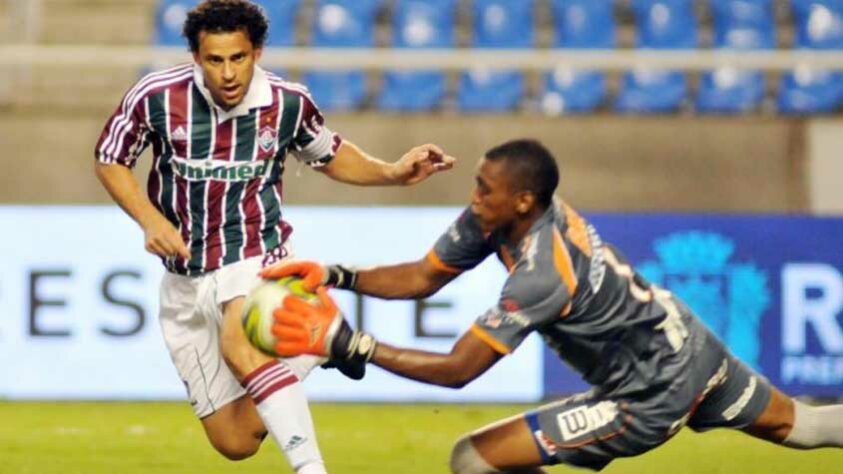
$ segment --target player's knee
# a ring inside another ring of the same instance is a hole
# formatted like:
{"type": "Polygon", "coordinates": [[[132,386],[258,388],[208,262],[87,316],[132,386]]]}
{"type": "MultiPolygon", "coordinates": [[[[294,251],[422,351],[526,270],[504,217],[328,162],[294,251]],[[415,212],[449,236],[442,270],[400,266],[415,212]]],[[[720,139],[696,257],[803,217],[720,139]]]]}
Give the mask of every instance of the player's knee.
{"type": "Polygon", "coordinates": [[[227,436],[220,439],[212,439],[211,442],[214,448],[221,454],[228,459],[234,461],[244,460],[256,454],[260,446],[260,441],[256,439],[250,439],[242,437],[232,436],[227,436]]]}
{"type": "Polygon", "coordinates": [[[466,435],[459,439],[455,444],[452,450],[450,460],[450,469],[453,474],[493,474],[501,472],[488,464],[488,463],[479,453],[470,440],[470,436],[466,435]]]}

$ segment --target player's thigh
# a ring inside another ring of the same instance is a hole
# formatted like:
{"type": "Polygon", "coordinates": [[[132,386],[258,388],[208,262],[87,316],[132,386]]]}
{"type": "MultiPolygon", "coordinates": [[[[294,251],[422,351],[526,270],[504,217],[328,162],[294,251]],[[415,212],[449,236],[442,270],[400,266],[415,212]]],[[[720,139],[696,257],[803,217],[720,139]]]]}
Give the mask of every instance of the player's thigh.
{"type": "Polygon", "coordinates": [[[258,414],[255,406],[251,398],[247,396],[243,396],[221,407],[216,411],[201,420],[206,435],[211,444],[221,453],[231,459],[242,459],[250,456],[256,452],[267,433],[264,425],[258,414]]]}
{"type": "Polygon", "coordinates": [[[211,316],[208,307],[214,305],[205,301],[212,292],[208,290],[209,279],[201,278],[188,280],[182,277],[166,277],[162,286],[161,309],[159,320],[164,341],[176,370],[186,389],[188,398],[196,416],[201,419],[206,418],[228,404],[244,396],[245,392],[223,359],[220,346],[220,330],[217,320],[211,316]]]}
{"type": "Polygon", "coordinates": [[[727,354],[723,361],[725,369],[724,374],[720,381],[707,392],[688,422],[688,426],[697,431],[704,431],[715,428],[730,428],[748,431],[759,420],[764,425],[757,425],[758,433],[762,432],[761,426],[772,428],[773,422],[787,412],[787,403],[780,398],[785,396],[774,389],[766,379],[736,358],[727,354]]]}

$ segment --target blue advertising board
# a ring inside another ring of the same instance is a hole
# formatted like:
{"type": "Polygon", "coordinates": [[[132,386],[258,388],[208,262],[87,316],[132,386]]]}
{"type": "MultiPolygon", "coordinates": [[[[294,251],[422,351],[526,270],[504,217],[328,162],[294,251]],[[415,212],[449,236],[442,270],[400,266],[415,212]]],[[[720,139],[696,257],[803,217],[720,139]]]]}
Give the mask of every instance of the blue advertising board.
{"type": "MultiPolygon", "coordinates": [[[[750,216],[635,214],[613,215],[595,214],[588,216],[605,241],[616,244],[648,280],[671,291],[686,302],[735,355],[760,372],[785,392],[792,395],[843,396],[843,252],[839,249],[843,238],[843,219],[800,216],[750,216]]],[[[566,369],[554,354],[544,349],[546,397],[578,391],[587,387],[579,377],[566,369]]]]}

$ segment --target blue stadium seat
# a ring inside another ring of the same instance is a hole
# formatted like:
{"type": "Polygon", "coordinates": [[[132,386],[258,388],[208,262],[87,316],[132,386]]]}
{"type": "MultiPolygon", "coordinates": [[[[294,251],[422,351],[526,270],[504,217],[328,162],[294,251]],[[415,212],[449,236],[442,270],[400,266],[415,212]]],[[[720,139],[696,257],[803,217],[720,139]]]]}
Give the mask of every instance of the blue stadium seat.
{"type": "MultiPolygon", "coordinates": [[[[839,71],[826,71],[804,67],[790,73],[783,75],[779,86],[778,107],[781,112],[792,114],[829,113],[843,105],[843,74],[839,71]]],[[[843,0],[791,0],[796,33],[794,47],[801,48],[826,50],[829,49],[843,49],[843,0]]]]}
{"type": "Polygon", "coordinates": [[[158,5],[155,15],[155,21],[154,44],[162,46],[185,46],[185,40],[182,36],[182,32],[183,24],[186,18],[187,12],[197,4],[199,0],[161,0],[158,5]]]}
{"type": "MultiPolygon", "coordinates": [[[[350,47],[361,48],[375,47],[374,31],[376,14],[381,5],[382,0],[317,0],[314,17],[312,47],[346,48],[350,47]]],[[[367,94],[366,77],[364,71],[354,71],[336,72],[312,71],[303,73],[303,81],[308,87],[318,105],[325,110],[352,109],[362,106],[367,94]]]]}
{"type": "MultiPolygon", "coordinates": [[[[637,47],[649,49],[688,49],[697,47],[697,21],[694,13],[692,0],[633,0],[632,4],[637,26],[637,47]]],[[[615,103],[616,111],[633,113],[658,113],[674,111],[680,106],[687,92],[686,74],[680,72],[640,69],[624,74],[620,91],[615,103]]]]}
{"type": "MultiPolygon", "coordinates": [[[[775,27],[771,0],[709,0],[713,15],[715,48],[742,50],[771,49],[775,47],[775,27]]],[[[750,111],[757,108],[763,99],[765,86],[763,75],[757,71],[746,71],[728,67],[724,67],[702,75],[696,103],[698,111],[706,113],[738,113],[750,111]]]]}
{"type": "MultiPolygon", "coordinates": [[[[155,17],[155,35],[154,43],[163,46],[184,46],[185,39],[181,36],[182,28],[187,12],[197,4],[200,0],[160,0],[155,17]]],[[[253,0],[263,8],[266,13],[271,25],[267,40],[268,46],[288,46],[294,44],[295,18],[302,0],[253,0]]]]}
{"type": "MultiPolygon", "coordinates": [[[[449,48],[454,47],[456,0],[398,0],[394,6],[392,22],[393,36],[392,45],[397,48],[449,48]]],[[[386,110],[421,111],[432,109],[440,105],[444,97],[446,88],[446,77],[442,71],[389,71],[384,74],[384,81],[378,101],[379,107],[386,110]]]]}
{"type": "Polygon", "coordinates": [[[270,22],[270,27],[268,32],[267,47],[283,47],[295,45],[295,34],[296,18],[301,4],[301,0],[251,0],[262,6],[270,22]]]}
{"type": "MultiPolygon", "coordinates": [[[[596,49],[610,49],[615,47],[615,24],[612,0],[552,0],[550,4],[554,22],[554,47],[561,48],[596,49]]],[[[547,113],[578,113],[591,111],[600,105],[605,95],[605,75],[599,71],[577,70],[561,66],[545,75],[543,95],[541,99],[542,109],[547,113]]]]}
{"type": "MultiPolygon", "coordinates": [[[[534,0],[474,0],[473,5],[473,46],[479,48],[533,48],[535,32],[533,17],[534,0]]],[[[461,74],[457,100],[460,109],[466,111],[499,111],[516,109],[524,96],[524,76],[522,72],[509,70],[474,70],[461,74]]]]}

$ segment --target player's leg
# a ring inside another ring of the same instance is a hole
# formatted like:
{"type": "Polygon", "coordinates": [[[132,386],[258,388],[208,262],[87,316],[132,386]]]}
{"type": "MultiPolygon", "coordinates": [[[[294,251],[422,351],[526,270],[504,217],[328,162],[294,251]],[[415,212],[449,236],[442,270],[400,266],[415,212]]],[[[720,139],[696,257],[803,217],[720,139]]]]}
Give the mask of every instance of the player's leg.
{"type": "Polygon", "coordinates": [[[764,411],[748,426],[742,430],[756,437],[787,446],[800,449],[810,449],[824,447],[843,447],[843,405],[813,406],[792,399],[772,386],[770,401],[764,411]]]}
{"type": "Polygon", "coordinates": [[[451,471],[456,474],[477,474],[510,473],[537,474],[545,472],[537,466],[545,464],[524,415],[519,415],[490,425],[460,438],[453,447],[450,463],[451,471]]]}
{"type": "MultiPolygon", "coordinates": [[[[249,394],[259,417],[298,474],[317,474],[326,472],[318,445],[305,391],[300,381],[316,363],[310,363],[303,370],[301,364],[291,364],[299,371],[298,375],[291,365],[262,353],[250,344],[242,327],[241,314],[245,298],[240,295],[224,303],[222,308],[221,345],[223,357],[233,373],[249,394]]],[[[224,421],[220,426],[225,427],[224,421]]]]}
{"type": "Polygon", "coordinates": [[[257,452],[266,431],[251,400],[222,360],[219,341],[219,329],[215,321],[207,318],[200,302],[210,283],[206,277],[192,278],[166,273],[161,284],[161,310],[159,320],[164,340],[176,369],[187,391],[188,398],[196,416],[201,420],[211,445],[224,456],[233,460],[243,459],[257,452]]]}
{"type": "Polygon", "coordinates": [[[689,421],[688,426],[698,431],[703,431],[714,428],[729,428],[738,429],[758,438],[791,447],[805,449],[824,447],[843,447],[843,405],[834,405],[822,407],[813,407],[792,399],[774,387],[763,377],[731,355],[725,354],[723,362],[726,368],[723,380],[709,391],[689,421]]]}

